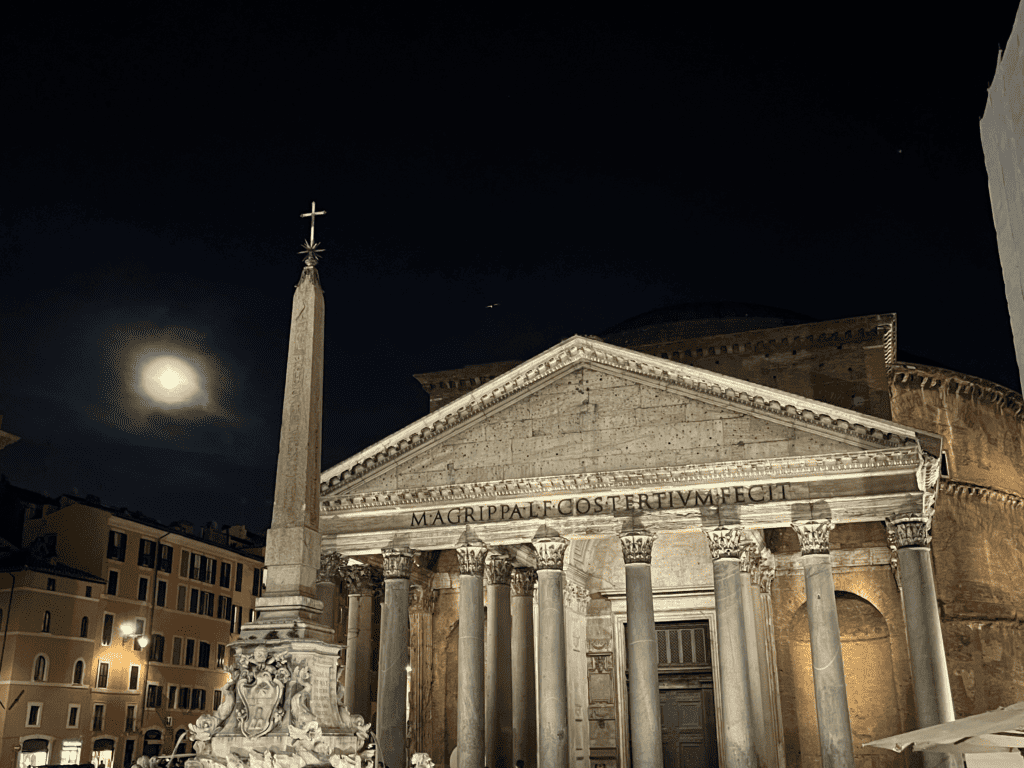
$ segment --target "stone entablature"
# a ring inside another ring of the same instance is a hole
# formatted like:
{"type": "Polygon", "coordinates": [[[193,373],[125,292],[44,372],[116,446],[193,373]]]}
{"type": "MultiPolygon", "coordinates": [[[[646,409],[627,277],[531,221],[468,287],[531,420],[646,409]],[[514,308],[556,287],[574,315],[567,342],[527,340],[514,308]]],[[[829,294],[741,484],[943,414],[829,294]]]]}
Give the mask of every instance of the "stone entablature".
{"type": "MultiPolygon", "coordinates": [[[[870,567],[891,567],[892,551],[886,547],[870,547],[872,548],[831,550],[829,554],[833,572],[838,573],[846,570],[870,567]]],[[[803,566],[800,553],[774,555],[775,561],[775,576],[788,576],[803,573],[803,566]]]]}
{"type": "Polygon", "coordinates": [[[819,429],[825,434],[840,435],[863,444],[865,448],[908,446],[917,442],[914,431],[891,422],[771,388],[618,347],[588,337],[574,336],[401,430],[321,474],[321,495],[334,495],[346,485],[379,469],[397,457],[406,454],[497,404],[527,392],[532,384],[580,363],[589,363],[613,373],[625,373],[644,381],[658,381],[710,400],[791,423],[800,423],[804,428],[819,429]]]}

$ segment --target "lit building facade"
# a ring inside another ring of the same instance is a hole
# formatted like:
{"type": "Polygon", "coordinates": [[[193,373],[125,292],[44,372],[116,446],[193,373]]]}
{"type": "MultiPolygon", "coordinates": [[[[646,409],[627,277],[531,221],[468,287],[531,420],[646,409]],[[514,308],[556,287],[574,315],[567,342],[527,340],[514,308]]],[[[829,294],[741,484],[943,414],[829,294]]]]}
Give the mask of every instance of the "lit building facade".
{"type": "Polygon", "coordinates": [[[86,764],[128,766],[141,754],[166,754],[189,723],[218,705],[219,690],[227,680],[228,648],[243,622],[250,621],[262,581],[262,541],[241,527],[206,526],[193,535],[189,524],[166,527],[134,513],[103,508],[97,501],[63,497],[52,504],[25,504],[21,550],[0,559],[0,603],[4,650],[0,662],[0,728],[2,765],[86,764]]]}
{"type": "MultiPolygon", "coordinates": [[[[350,658],[364,659],[378,626],[409,626],[409,648],[380,645],[380,670],[409,670],[406,711],[378,711],[369,665],[346,665],[346,704],[356,713],[377,718],[378,733],[405,722],[408,754],[422,750],[447,767],[457,746],[460,765],[614,768],[691,765],[765,768],[909,764],[910,758],[860,746],[876,738],[1015,702],[1024,679],[1024,647],[1018,637],[1024,550],[1018,534],[1024,490],[1021,395],[964,374],[897,361],[894,314],[810,323],[760,307],[713,305],[647,316],[597,337],[571,337],[526,362],[507,362],[416,376],[430,397],[430,414],[321,474],[322,552],[350,557],[338,627],[350,658]],[[364,604],[382,585],[409,600],[385,600],[380,619],[364,604]]],[[[381,672],[377,685],[403,688],[381,672]]]]}

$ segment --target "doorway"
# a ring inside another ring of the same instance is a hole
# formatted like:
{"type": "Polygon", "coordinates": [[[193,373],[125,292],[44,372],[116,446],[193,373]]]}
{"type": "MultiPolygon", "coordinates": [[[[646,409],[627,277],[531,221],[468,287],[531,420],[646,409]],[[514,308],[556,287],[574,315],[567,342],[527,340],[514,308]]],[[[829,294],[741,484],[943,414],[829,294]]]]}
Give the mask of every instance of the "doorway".
{"type": "Polygon", "coordinates": [[[718,758],[709,625],[707,621],[657,623],[658,670],[664,768],[718,768],[718,758]]]}

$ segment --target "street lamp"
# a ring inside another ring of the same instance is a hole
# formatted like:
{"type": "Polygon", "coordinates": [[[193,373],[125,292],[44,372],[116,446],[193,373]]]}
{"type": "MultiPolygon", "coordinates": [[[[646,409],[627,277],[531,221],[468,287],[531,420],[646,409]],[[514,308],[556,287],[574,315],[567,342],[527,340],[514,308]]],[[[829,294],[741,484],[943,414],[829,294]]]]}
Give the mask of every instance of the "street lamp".
{"type": "Polygon", "coordinates": [[[149,642],[149,638],[145,635],[140,626],[141,620],[134,622],[130,620],[123,621],[119,628],[123,637],[122,644],[126,645],[129,640],[134,640],[139,648],[144,648],[148,646],[149,642]]]}

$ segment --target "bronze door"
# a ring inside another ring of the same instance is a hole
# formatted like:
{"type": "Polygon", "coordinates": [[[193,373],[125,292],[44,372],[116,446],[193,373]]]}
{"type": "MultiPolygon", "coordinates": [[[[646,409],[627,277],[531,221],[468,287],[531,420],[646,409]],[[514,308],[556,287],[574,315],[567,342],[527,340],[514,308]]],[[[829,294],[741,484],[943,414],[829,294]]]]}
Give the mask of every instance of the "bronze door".
{"type": "Polygon", "coordinates": [[[713,694],[709,688],[664,689],[660,691],[664,768],[717,768],[717,748],[715,732],[713,694]]]}

